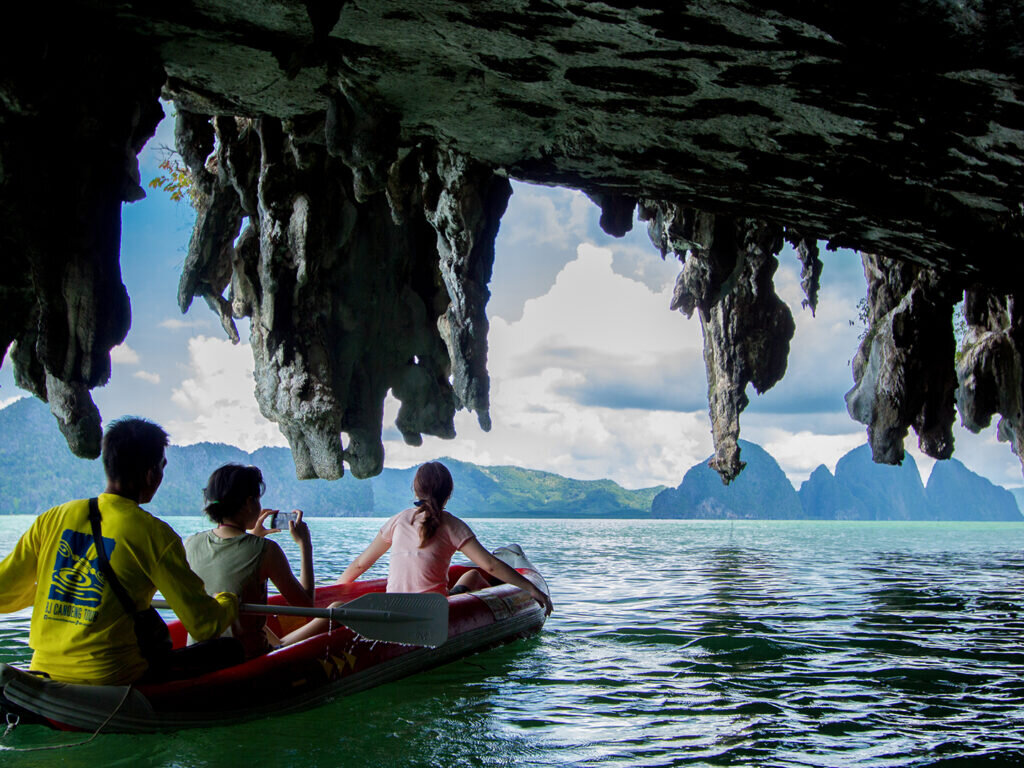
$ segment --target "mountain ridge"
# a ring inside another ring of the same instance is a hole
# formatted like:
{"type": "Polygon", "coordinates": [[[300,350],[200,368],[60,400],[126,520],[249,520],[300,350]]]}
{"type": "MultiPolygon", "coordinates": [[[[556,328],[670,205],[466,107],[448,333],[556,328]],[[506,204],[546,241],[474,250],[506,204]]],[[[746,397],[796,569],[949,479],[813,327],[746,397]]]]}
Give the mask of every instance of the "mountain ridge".
{"type": "MultiPolygon", "coordinates": [[[[658,486],[631,491],[610,480],[576,480],[550,472],[508,465],[484,466],[449,458],[441,458],[452,473],[456,488],[449,507],[463,517],[635,519],[687,518],[692,519],[927,520],[1024,520],[1014,494],[974,473],[955,460],[937,463],[925,487],[911,456],[899,467],[873,464],[866,444],[840,458],[834,474],[821,464],[797,491],[768,452],[754,443],[740,441],[747,468],[733,483],[726,487],[704,461],[690,468],[677,488],[658,486]]],[[[170,445],[164,483],[148,508],[159,516],[201,515],[203,486],[211,471],[225,463],[255,464],[262,469],[267,487],[263,505],[274,508],[301,508],[318,517],[385,517],[413,504],[411,485],[415,467],[384,470],[379,476],[359,481],[348,474],[336,481],[296,479],[288,448],[263,447],[251,452],[226,444],[205,442],[186,446],[170,445]]],[[[105,485],[101,462],[79,459],[70,453],[44,403],[25,397],[0,410],[0,431],[16,438],[0,442],[0,514],[36,514],[65,500],[93,495],[105,485]]]]}

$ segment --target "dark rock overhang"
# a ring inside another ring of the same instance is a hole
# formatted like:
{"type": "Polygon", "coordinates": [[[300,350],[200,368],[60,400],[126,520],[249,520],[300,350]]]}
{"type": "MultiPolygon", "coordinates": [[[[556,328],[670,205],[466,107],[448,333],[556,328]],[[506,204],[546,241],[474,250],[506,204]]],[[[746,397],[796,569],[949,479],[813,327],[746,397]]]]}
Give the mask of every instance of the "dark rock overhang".
{"type": "Polygon", "coordinates": [[[129,309],[118,266],[120,204],[142,196],[135,157],[161,117],[160,92],[177,103],[179,148],[196,181],[200,211],[178,294],[183,310],[199,295],[219,313],[230,335],[234,317],[251,317],[259,405],[289,438],[300,476],[370,475],[380,470],[382,401],[389,388],[403,402],[397,425],[411,444],[424,433],[452,437],[454,410],[469,407],[489,426],[485,310],[496,230],[510,193],[509,178],[582,189],[601,207],[605,231],[622,235],[638,209],[658,247],[683,261],[673,307],[701,318],[718,470],[728,480],[742,467],[736,443],[747,383],[764,392],[783,376],[794,321],[772,287],[776,253],[788,238],[804,260],[807,301],[816,303],[819,241],[864,251],[872,326],[856,359],[849,411],[867,426],[876,460],[899,462],[907,429],[914,426],[924,451],[941,459],[951,454],[955,397],[968,428],[980,429],[1001,413],[1000,433],[1018,450],[1021,433],[1021,319],[1016,300],[1024,226],[1024,101],[1019,74],[1024,56],[1024,12],[1016,4],[908,2],[866,5],[824,2],[727,3],[449,2],[83,2],[36,9],[37,19],[5,29],[0,86],[0,209],[4,266],[0,336],[21,385],[49,402],[76,453],[97,454],[100,419],[88,391],[110,377],[109,351],[128,331],[129,309]],[[966,289],[967,334],[957,362],[950,314],[966,289]]]}

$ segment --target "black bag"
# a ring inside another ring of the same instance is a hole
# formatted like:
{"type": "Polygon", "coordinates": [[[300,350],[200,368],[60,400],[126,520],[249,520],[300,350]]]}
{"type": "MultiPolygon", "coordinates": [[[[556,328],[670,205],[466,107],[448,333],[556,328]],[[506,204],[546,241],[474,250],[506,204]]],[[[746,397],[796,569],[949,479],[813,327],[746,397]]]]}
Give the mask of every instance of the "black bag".
{"type": "Polygon", "coordinates": [[[172,651],[173,643],[167,625],[156,609],[151,606],[145,609],[132,614],[135,633],[142,655],[152,665],[172,651]]]}
{"type": "Polygon", "coordinates": [[[101,518],[97,498],[91,498],[89,502],[90,512],[89,516],[99,564],[99,569],[107,580],[125,611],[132,617],[137,641],[142,655],[149,663],[151,667],[159,665],[172,649],[173,645],[167,625],[156,609],[151,606],[142,610],[136,610],[133,602],[124,589],[111,568],[106,551],[102,544],[101,518]]]}

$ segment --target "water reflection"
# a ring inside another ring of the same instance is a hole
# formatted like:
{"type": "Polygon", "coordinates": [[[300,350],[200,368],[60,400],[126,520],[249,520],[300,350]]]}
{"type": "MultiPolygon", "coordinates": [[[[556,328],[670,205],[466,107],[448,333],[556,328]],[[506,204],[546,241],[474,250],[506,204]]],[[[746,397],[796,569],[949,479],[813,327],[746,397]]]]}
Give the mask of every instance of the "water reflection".
{"type": "MultiPolygon", "coordinates": [[[[490,547],[517,541],[552,583],[556,612],[540,636],[303,713],[232,727],[157,736],[110,736],[61,756],[62,765],[231,766],[269,762],[289,766],[662,766],[666,765],[895,766],[1014,764],[1024,748],[1024,682],[1020,679],[1024,526],[674,521],[471,521],[481,540],[490,547]]],[[[380,520],[313,519],[318,579],[328,582],[371,540],[380,520]]],[[[0,652],[5,659],[25,652],[26,617],[0,617],[0,652]]],[[[17,732],[19,743],[55,743],[67,734],[17,732]]],[[[4,766],[39,765],[39,757],[3,753],[4,766]]],[[[0,543],[11,534],[0,520],[0,543]]]]}

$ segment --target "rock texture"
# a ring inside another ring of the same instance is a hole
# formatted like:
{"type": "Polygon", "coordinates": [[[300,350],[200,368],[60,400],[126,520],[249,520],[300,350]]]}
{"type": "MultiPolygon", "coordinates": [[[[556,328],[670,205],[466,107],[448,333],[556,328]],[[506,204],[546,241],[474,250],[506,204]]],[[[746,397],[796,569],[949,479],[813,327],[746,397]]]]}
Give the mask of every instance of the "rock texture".
{"type": "Polygon", "coordinates": [[[221,117],[210,122],[185,111],[179,116],[178,147],[200,184],[201,198],[196,225],[178,292],[183,312],[195,296],[202,296],[221,316],[226,332],[237,341],[234,318],[249,317],[256,369],[256,396],[264,415],[278,422],[290,443],[299,477],[340,478],[345,461],[358,478],[377,474],[384,462],[381,434],[384,398],[390,389],[402,403],[396,423],[408,443],[419,444],[422,433],[454,437],[453,414],[459,406],[477,411],[482,427],[489,428],[485,308],[498,224],[512,190],[507,179],[452,150],[423,145],[403,150],[376,142],[372,150],[337,133],[332,121],[357,120],[340,105],[327,122],[221,117]],[[329,146],[307,138],[325,136],[333,138],[329,146]],[[342,447],[341,433],[349,435],[349,445],[342,447]]]}
{"type": "Polygon", "coordinates": [[[1010,443],[1014,453],[1024,461],[1024,365],[1021,358],[1024,347],[1024,320],[1021,316],[1021,302],[1016,292],[1008,296],[977,286],[966,292],[964,306],[966,329],[957,366],[958,384],[957,403],[964,425],[975,433],[989,426],[993,417],[1001,414],[996,431],[999,439],[1010,443]]]}
{"type": "Polygon", "coordinates": [[[762,447],[747,441],[740,441],[749,465],[735,482],[725,487],[710,467],[711,462],[698,464],[688,470],[679,486],[662,491],[652,500],[651,515],[657,518],[731,519],[799,519],[805,517],[797,492],[775,460],[762,447]]]}
{"type": "MultiPolygon", "coordinates": [[[[868,424],[876,460],[899,461],[899,436],[912,425],[931,455],[950,454],[951,350],[944,316],[959,290],[978,284],[1004,305],[1022,283],[1019,254],[1024,238],[1024,104],[1019,73],[1024,62],[1024,11],[1016,4],[906,0],[880,4],[772,2],[645,3],[501,0],[485,8],[443,0],[414,3],[274,0],[147,3],[69,0],[57,8],[25,8],[30,23],[6,26],[0,50],[0,211],[4,264],[0,333],[21,384],[49,402],[76,451],[91,456],[98,446],[99,418],[88,392],[109,376],[109,349],[124,337],[130,314],[117,266],[118,206],[141,196],[134,156],[159,119],[158,90],[177,103],[181,152],[201,188],[200,211],[180,290],[182,307],[199,295],[219,314],[229,335],[236,317],[252,317],[260,408],[283,426],[302,476],[337,477],[346,461],[358,476],[381,468],[380,403],[389,388],[403,401],[398,426],[411,443],[424,433],[450,436],[453,410],[467,406],[489,425],[485,308],[495,233],[513,178],[582,189],[601,207],[601,225],[613,235],[628,231],[637,200],[658,245],[684,259],[677,308],[699,312],[705,335],[716,466],[727,481],[742,467],[736,442],[747,382],[762,392],[783,374],[793,319],[770,288],[775,254],[784,237],[798,246],[809,308],[817,301],[817,241],[872,253],[872,334],[858,361],[851,413],[868,424]],[[55,190],[62,190],[59,232],[50,223],[55,190]]],[[[975,407],[968,391],[988,392],[987,380],[1010,374],[1001,361],[1021,343],[1011,329],[983,326],[990,335],[965,375],[978,385],[958,396],[971,424],[1001,412],[1009,437],[1021,421],[1011,396],[975,407]]]]}
{"type": "Polygon", "coordinates": [[[1024,522],[1014,495],[971,471],[955,459],[935,463],[926,488],[922,485],[916,465],[911,457],[900,467],[880,466],[872,462],[870,446],[860,446],[838,461],[834,477],[825,466],[819,466],[800,487],[799,496],[805,516],[818,519],[859,520],[892,520],[991,521],[1024,522]]]}
{"type": "Polygon", "coordinates": [[[960,298],[949,277],[911,263],[881,259],[864,253],[863,260],[868,286],[869,329],[853,361],[853,373],[857,384],[846,396],[848,411],[852,417],[868,426],[868,436],[875,462],[899,464],[904,458],[903,442],[911,425],[919,435],[919,446],[924,453],[938,459],[948,459],[953,453],[952,426],[955,418],[954,399],[958,384],[954,364],[955,342],[951,315],[954,303],[960,298]]]}
{"type": "Polygon", "coordinates": [[[159,61],[138,39],[126,39],[115,48],[99,26],[72,13],[68,24],[51,25],[42,40],[33,25],[9,24],[0,46],[0,248],[4,275],[0,287],[0,361],[7,352],[18,385],[48,402],[73,452],[93,458],[100,453],[100,415],[88,391],[107,382],[110,375],[109,350],[123,340],[130,325],[130,302],[119,275],[120,204],[143,198],[136,157],[164,114],[157,100],[165,77],[159,61]]]}
{"type": "Polygon", "coordinates": [[[790,310],[775,293],[772,279],[778,265],[775,257],[783,245],[782,228],[756,220],[735,220],[655,201],[643,201],[640,217],[649,221],[650,238],[663,254],[670,250],[685,262],[677,280],[671,306],[689,316],[697,309],[702,327],[710,413],[716,452],[709,462],[727,484],[743,469],[738,442],[740,430],[739,417],[749,401],[745,391],[749,383],[761,394],[783,377],[795,326],[790,310]]]}
{"type": "Polygon", "coordinates": [[[933,518],[939,520],[956,520],[971,519],[975,520],[1020,522],[1022,518],[1018,503],[1011,492],[970,471],[959,461],[953,459],[935,464],[929,477],[926,489],[926,496],[933,518]]]}

